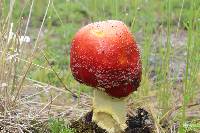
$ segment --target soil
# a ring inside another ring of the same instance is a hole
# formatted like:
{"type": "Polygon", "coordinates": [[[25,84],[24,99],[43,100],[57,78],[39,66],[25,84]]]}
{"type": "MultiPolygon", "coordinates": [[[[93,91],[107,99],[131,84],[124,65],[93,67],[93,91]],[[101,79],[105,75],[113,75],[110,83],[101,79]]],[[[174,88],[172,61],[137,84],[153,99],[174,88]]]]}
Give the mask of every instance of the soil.
{"type": "MultiPolygon", "coordinates": [[[[153,127],[153,122],[151,118],[150,117],[149,113],[145,110],[141,108],[139,108],[138,110],[137,108],[136,114],[135,116],[131,116],[129,115],[126,123],[128,127],[125,129],[125,133],[152,133],[153,127]]],[[[107,132],[103,129],[99,127],[93,122],[92,121],[92,117],[93,111],[89,112],[84,116],[78,120],[77,121],[73,121],[70,126],[71,128],[75,128],[77,133],[105,133],[107,132]]]]}

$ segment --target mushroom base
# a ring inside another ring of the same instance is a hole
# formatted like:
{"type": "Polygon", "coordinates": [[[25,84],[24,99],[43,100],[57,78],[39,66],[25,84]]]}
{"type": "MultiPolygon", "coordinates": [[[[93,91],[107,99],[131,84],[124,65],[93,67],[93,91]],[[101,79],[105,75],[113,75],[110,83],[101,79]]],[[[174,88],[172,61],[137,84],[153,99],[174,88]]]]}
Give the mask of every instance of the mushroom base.
{"type": "Polygon", "coordinates": [[[126,102],[127,98],[123,98],[117,99],[119,98],[114,98],[108,95],[104,92],[94,89],[93,109],[93,121],[100,127],[106,130],[110,133],[119,133],[123,132],[126,128],[127,127],[126,122],[126,102]]]}

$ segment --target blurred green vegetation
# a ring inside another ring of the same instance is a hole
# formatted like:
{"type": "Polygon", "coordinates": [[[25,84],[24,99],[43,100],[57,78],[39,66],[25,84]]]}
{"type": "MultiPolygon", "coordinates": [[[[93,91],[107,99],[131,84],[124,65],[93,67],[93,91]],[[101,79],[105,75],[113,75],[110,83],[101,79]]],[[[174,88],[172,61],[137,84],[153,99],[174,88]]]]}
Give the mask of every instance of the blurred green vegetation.
{"type": "MultiPolygon", "coordinates": [[[[77,0],[55,0],[51,1],[46,20],[44,30],[45,28],[44,41],[45,51],[48,53],[48,57],[55,69],[60,72],[60,74],[65,83],[69,83],[71,81],[71,77],[67,76],[69,72],[69,50],[71,41],[73,36],[78,29],[82,26],[88,23],[96,21],[100,21],[110,19],[116,19],[124,21],[131,29],[134,34],[140,31],[146,31],[147,41],[140,45],[148,46],[146,50],[150,50],[150,46],[144,44],[147,43],[152,43],[147,40],[152,40],[152,34],[156,32],[160,26],[167,28],[168,20],[172,30],[177,25],[179,20],[179,16],[181,15],[180,22],[180,28],[185,29],[187,28],[187,24],[191,16],[192,15],[196,15],[196,18],[200,17],[199,10],[195,10],[194,14],[191,14],[190,10],[192,2],[189,0],[185,0],[183,8],[182,7],[183,1],[177,0],[170,1],[170,13],[168,16],[168,0],[161,1],[159,0],[83,0],[85,1],[77,0]]],[[[39,29],[49,0],[40,1],[42,0],[35,0],[31,19],[31,23],[29,29],[29,33],[33,31],[30,29],[39,29]]],[[[30,10],[31,0],[16,0],[14,7],[14,13],[13,11],[12,21],[16,23],[25,22],[19,18],[23,17],[24,20],[26,20],[30,10]]],[[[60,85],[60,83],[57,79],[53,73],[47,70],[40,70],[36,69],[38,70],[33,70],[29,76],[35,79],[43,82],[47,82],[52,83],[56,85],[60,85]]],[[[3,2],[4,8],[3,15],[6,16],[9,9],[9,1],[4,0],[3,2]]],[[[39,54],[34,63],[41,65],[44,65],[45,59],[39,54]]],[[[148,54],[144,54],[143,55],[144,64],[144,68],[148,68],[148,54]]],[[[194,4],[197,9],[200,4],[200,1],[196,0],[193,4],[194,4]]],[[[32,37],[36,39],[36,34],[32,37]]],[[[148,53],[148,51],[144,52],[148,53]]]]}

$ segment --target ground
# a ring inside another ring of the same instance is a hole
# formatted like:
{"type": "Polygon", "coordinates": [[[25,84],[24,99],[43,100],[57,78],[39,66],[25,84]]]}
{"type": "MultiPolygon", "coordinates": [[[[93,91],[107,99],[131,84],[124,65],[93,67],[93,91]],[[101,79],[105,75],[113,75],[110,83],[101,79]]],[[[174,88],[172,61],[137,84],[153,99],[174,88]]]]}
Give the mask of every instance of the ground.
{"type": "MultiPolygon", "coordinates": [[[[150,117],[148,113],[148,112],[143,109],[139,108],[137,111],[137,115],[133,116],[128,116],[127,123],[128,127],[125,129],[125,133],[151,133],[153,129],[153,121],[148,117],[150,117]]],[[[82,118],[77,121],[72,122],[70,126],[72,128],[78,129],[77,130],[77,132],[80,133],[94,133],[92,132],[99,133],[105,133],[106,131],[100,128],[93,122],[92,121],[92,111],[88,113],[82,118]]]]}

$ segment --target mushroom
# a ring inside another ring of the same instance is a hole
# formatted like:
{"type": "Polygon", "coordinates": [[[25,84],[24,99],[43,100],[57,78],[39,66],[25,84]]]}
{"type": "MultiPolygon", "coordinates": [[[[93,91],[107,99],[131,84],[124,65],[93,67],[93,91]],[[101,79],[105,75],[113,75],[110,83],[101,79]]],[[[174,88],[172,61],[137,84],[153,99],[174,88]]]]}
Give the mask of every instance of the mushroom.
{"type": "Polygon", "coordinates": [[[115,20],[108,20],[104,21],[92,23],[85,26],[78,31],[73,39],[71,46],[70,55],[70,65],[72,73],[75,79],[80,82],[94,88],[93,107],[93,116],[92,120],[97,123],[98,126],[106,130],[110,133],[118,133],[124,131],[127,126],[126,123],[126,106],[127,100],[130,94],[138,89],[141,79],[141,66],[140,53],[137,45],[131,33],[128,28],[123,22],[115,20]]]}

